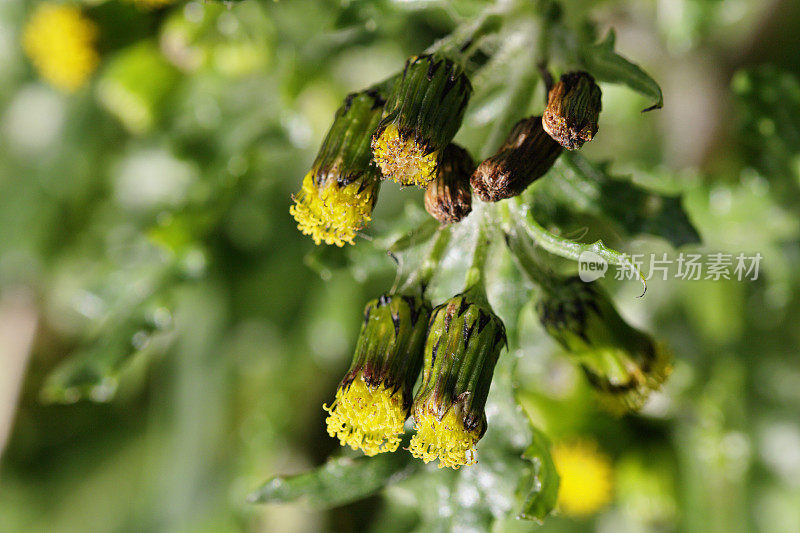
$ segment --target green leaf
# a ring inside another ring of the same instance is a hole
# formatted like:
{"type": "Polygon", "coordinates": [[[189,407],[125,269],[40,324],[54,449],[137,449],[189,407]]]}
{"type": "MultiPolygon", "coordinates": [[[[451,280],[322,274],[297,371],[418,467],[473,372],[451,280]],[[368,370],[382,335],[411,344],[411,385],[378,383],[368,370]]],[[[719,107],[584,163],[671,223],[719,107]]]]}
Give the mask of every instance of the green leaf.
{"type": "Polygon", "coordinates": [[[579,154],[567,152],[563,154],[547,178],[539,181],[534,190],[534,201],[551,206],[557,205],[611,221],[626,235],[648,234],[664,238],[675,247],[700,242],[700,237],[682,206],[681,197],[664,195],[649,191],[625,179],[613,176],[609,173],[607,164],[594,164],[579,154]]]}
{"type": "Polygon", "coordinates": [[[132,360],[134,356],[144,350],[157,330],[156,325],[143,317],[131,318],[116,326],[109,325],[94,339],[78,349],[54,369],[47,377],[40,393],[42,401],[48,403],[72,403],[84,399],[100,402],[110,401],[116,392],[119,374],[126,363],[132,360]]]}
{"type": "Polygon", "coordinates": [[[523,487],[524,499],[519,518],[540,522],[549,515],[556,505],[559,485],[559,477],[556,471],[554,463],[550,454],[550,443],[544,433],[532,426],[532,441],[529,447],[524,451],[523,458],[531,462],[531,473],[527,483],[523,487]]]}
{"type": "Polygon", "coordinates": [[[800,111],[800,82],[796,76],[770,66],[763,66],[757,68],[739,71],[734,75],[732,84],[738,116],[739,136],[744,149],[739,153],[752,165],[768,176],[773,187],[773,195],[787,205],[796,205],[800,183],[800,111]]]}
{"type": "Polygon", "coordinates": [[[637,92],[653,100],[654,104],[642,111],[648,111],[663,107],[663,96],[659,85],[645,72],[638,66],[615,52],[615,30],[610,30],[605,39],[601,42],[588,48],[582,58],[586,68],[597,80],[625,85],[637,92]]]}
{"type": "Polygon", "coordinates": [[[340,506],[372,495],[388,484],[398,481],[406,477],[414,470],[416,465],[411,461],[411,455],[402,451],[393,453],[384,453],[371,458],[366,456],[333,458],[314,470],[293,476],[275,476],[247,498],[252,503],[283,503],[303,500],[315,509],[325,509],[340,506]]]}

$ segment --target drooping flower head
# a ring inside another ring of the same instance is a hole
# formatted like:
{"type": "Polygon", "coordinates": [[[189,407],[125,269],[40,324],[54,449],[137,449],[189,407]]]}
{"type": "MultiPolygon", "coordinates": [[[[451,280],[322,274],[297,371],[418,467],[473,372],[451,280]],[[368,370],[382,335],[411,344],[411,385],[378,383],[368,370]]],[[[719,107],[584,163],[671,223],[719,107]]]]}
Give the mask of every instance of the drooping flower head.
{"type": "Polygon", "coordinates": [[[342,106],[337,110],[333,124],[327,134],[311,170],[304,178],[301,190],[294,198],[295,204],[290,208],[290,212],[298,223],[298,229],[313,238],[316,244],[323,242],[342,246],[346,243],[353,244],[356,233],[370,220],[379,190],[379,171],[371,162],[370,140],[380,119],[384,100],[377,91],[368,90],[349,95],[342,106]]]}
{"type": "Polygon", "coordinates": [[[486,431],[487,423],[484,409],[496,363],[506,339],[503,323],[480,298],[475,298],[470,290],[450,299],[433,310],[426,342],[422,384],[416,395],[412,409],[416,430],[409,447],[412,455],[426,462],[438,459],[440,467],[458,468],[475,462],[475,445],[486,431]]]}
{"type": "Polygon", "coordinates": [[[533,182],[544,175],[552,166],[562,151],[561,146],[548,135],[542,127],[542,117],[531,117],[522,120],[513,126],[510,133],[496,154],[480,163],[471,178],[471,185],[476,195],[483,201],[494,202],[519,195],[533,182]]]}
{"type": "Polygon", "coordinates": [[[614,412],[621,413],[640,409],[651,392],[659,388],[671,371],[670,361],[671,355],[662,344],[655,342],[651,336],[629,325],[620,315],[607,294],[596,283],[585,283],[576,277],[563,280],[537,303],[539,318],[549,335],[559,342],[579,363],[592,387],[598,392],[605,406],[614,412]]]}
{"type": "Polygon", "coordinates": [[[99,62],[99,57],[95,47],[95,43],[98,31],[94,22],[82,15],[80,8],[76,6],[51,3],[41,3],[36,9],[24,29],[22,39],[23,48],[33,63],[41,77],[57,88],[70,92],[75,91],[84,85],[95,70],[99,62]]]}
{"type": "Polygon", "coordinates": [[[384,178],[393,180],[403,185],[414,185],[424,188],[435,178],[442,151],[454,137],[461,124],[466,107],[472,92],[472,86],[463,68],[449,59],[430,55],[411,57],[407,62],[402,75],[395,83],[385,106],[383,117],[372,141],[372,148],[375,161],[380,168],[384,178]]]}
{"type": "Polygon", "coordinates": [[[469,180],[475,166],[472,158],[466,150],[455,144],[451,143],[444,149],[437,176],[429,184],[424,197],[424,204],[427,212],[443,224],[456,223],[468,216],[471,211],[471,192],[469,180]]]}
{"type": "Polygon", "coordinates": [[[552,450],[552,457],[560,479],[559,483],[558,504],[559,509],[566,514],[576,516],[587,516],[595,513],[603,508],[611,501],[613,484],[612,479],[613,475],[610,457],[599,450],[595,442],[588,440],[576,440],[578,441],[558,443],[552,450]]]}
{"type": "Polygon", "coordinates": [[[408,416],[412,398],[412,388],[419,374],[422,363],[422,352],[430,310],[429,306],[421,297],[393,294],[387,294],[367,303],[364,313],[364,320],[350,368],[340,384],[333,403],[322,407],[330,413],[326,421],[328,434],[339,439],[341,445],[362,450],[368,457],[383,452],[394,452],[399,445],[404,423],[408,416]]]}
{"type": "Polygon", "coordinates": [[[567,73],[561,76],[560,81],[553,86],[548,95],[548,104],[545,109],[542,123],[544,130],[563,147],[569,150],[579,149],[584,143],[592,140],[598,129],[598,121],[601,108],[601,91],[592,76],[582,71],[567,73]]]}

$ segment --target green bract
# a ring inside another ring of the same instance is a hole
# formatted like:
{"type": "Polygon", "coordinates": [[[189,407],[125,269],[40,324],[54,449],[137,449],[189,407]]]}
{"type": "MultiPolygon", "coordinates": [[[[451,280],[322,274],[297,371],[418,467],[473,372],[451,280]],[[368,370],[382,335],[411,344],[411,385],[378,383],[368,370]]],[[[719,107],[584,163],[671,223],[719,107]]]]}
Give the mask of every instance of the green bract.
{"type": "Polygon", "coordinates": [[[410,449],[414,455],[428,462],[438,458],[441,466],[457,467],[474,462],[474,446],[487,429],[484,408],[492,380],[494,368],[506,339],[504,325],[483,299],[477,296],[477,292],[467,291],[437,306],[432,314],[425,346],[425,358],[422,384],[415,397],[412,410],[418,432],[412,439],[410,449]]]}
{"type": "Polygon", "coordinates": [[[472,86],[463,68],[449,59],[431,55],[414,56],[407,61],[403,74],[396,82],[385,106],[384,113],[373,139],[372,147],[375,161],[382,171],[384,178],[391,179],[403,185],[414,185],[425,187],[435,177],[442,151],[451,141],[461,125],[463,115],[472,92],[472,86]]]}
{"type": "Polygon", "coordinates": [[[412,389],[419,373],[422,360],[422,350],[430,307],[421,297],[394,294],[386,294],[368,303],[364,312],[364,321],[350,368],[340,384],[333,405],[323,408],[331,414],[326,420],[328,433],[353,449],[360,449],[367,455],[396,450],[399,445],[404,423],[409,413],[412,389]]]}
{"type": "Polygon", "coordinates": [[[346,243],[352,244],[356,234],[370,219],[379,192],[379,172],[371,163],[370,140],[380,118],[384,101],[378,90],[371,89],[349,95],[336,113],[333,123],[324,140],[310,172],[304,178],[300,192],[294,198],[296,204],[289,209],[302,232],[311,236],[316,244],[325,243],[340,246],[346,243]]]}

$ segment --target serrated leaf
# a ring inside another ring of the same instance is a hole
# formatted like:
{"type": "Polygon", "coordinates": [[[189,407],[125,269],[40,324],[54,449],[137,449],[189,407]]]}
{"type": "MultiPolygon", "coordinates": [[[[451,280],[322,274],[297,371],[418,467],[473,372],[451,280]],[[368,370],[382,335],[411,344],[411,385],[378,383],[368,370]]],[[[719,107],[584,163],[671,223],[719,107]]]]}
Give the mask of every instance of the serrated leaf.
{"type": "Polygon", "coordinates": [[[547,178],[537,183],[534,192],[534,201],[551,205],[555,204],[593,216],[602,217],[619,226],[624,233],[631,236],[645,234],[663,237],[675,247],[700,242],[700,237],[683,207],[681,197],[664,195],[644,189],[628,180],[613,176],[607,171],[607,165],[593,163],[579,154],[564,153],[547,178]]]}
{"type": "Polygon", "coordinates": [[[412,463],[410,454],[402,452],[380,454],[374,457],[342,457],[330,459],[324,464],[314,470],[293,476],[275,476],[247,498],[252,503],[283,503],[303,500],[314,508],[323,509],[339,506],[362,499],[375,493],[388,484],[403,479],[413,471],[416,465],[412,463]]]}
{"type": "Polygon", "coordinates": [[[598,80],[613,83],[622,84],[651,99],[653,104],[642,111],[648,111],[663,107],[663,96],[659,85],[642,68],[616,53],[615,49],[615,33],[612,28],[600,43],[590,47],[583,53],[582,57],[586,70],[598,80]]]}
{"type": "Polygon", "coordinates": [[[550,443],[544,433],[532,426],[532,438],[530,446],[524,451],[523,458],[531,462],[531,475],[523,489],[524,493],[523,505],[519,514],[519,518],[540,522],[549,515],[555,507],[557,500],[559,484],[559,477],[550,453],[550,443]]]}

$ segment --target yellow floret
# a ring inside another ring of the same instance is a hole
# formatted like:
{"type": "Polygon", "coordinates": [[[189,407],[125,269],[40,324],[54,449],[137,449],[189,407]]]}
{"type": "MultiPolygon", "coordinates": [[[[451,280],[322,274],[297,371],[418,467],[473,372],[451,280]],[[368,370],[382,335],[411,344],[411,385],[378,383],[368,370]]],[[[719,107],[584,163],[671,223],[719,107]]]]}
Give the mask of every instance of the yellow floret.
{"type": "Polygon", "coordinates": [[[594,442],[588,441],[578,441],[570,443],[562,443],[554,447],[552,451],[552,457],[560,478],[558,498],[558,506],[565,514],[577,516],[587,516],[595,513],[604,507],[611,501],[612,493],[612,468],[610,458],[599,450],[594,442]]]}
{"type": "Polygon", "coordinates": [[[375,198],[376,183],[369,183],[361,191],[362,182],[358,180],[343,187],[336,182],[324,183],[319,187],[315,182],[313,172],[309,172],[304,178],[301,190],[295,198],[295,205],[290,207],[290,212],[298,223],[298,229],[303,233],[311,236],[318,246],[323,240],[326,244],[334,244],[340,247],[346,243],[353,244],[356,233],[370,220],[375,198]]]}
{"type": "Polygon", "coordinates": [[[426,153],[425,149],[413,139],[404,139],[395,125],[391,124],[384,129],[379,137],[373,140],[372,149],[375,162],[381,170],[383,176],[404,185],[415,185],[424,188],[436,177],[438,158],[438,152],[426,153]]]}
{"type": "Polygon", "coordinates": [[[426,463],[439,459],[439,468],[448,467],[458,469],[464,465],[471,465],[476,463],[475,452],[475,445],[479,439],[479,432],[465,429],[463,421],[458,415],[455,408],[451,408],[440,421],[433,413],[423,412],[416,421],[416,433],[411,439],[409,450],[414,457],[422,459],[426,463]]]}
{"type": "Polygon", "coordinates": [[[361,449],[368,456],[373,456],[379,453],[396,451],[400,443],[404,423],[407,417],[403,404],[402,392],[389,390],[382,385],[371,387],[365,383],[360,373],[347,387],[338,389],[333,404],[329,407],[323,404],[323,409],[331,414],[326,420],[328,434],[339,439],[341,446],[349,446],[355,450],[361,449]]]}
{"type": "Polygon", "coordinates": [[[84,85],[98,65],[99,57],[94,45],[97,34],[97,27],[91,20],[83,16],[79,8],[75,6],[44,3],[39,5],[24,29],[22,40],[23,47],[41,76],[54,86],[67,91],[74,91],[84,85]]]}

